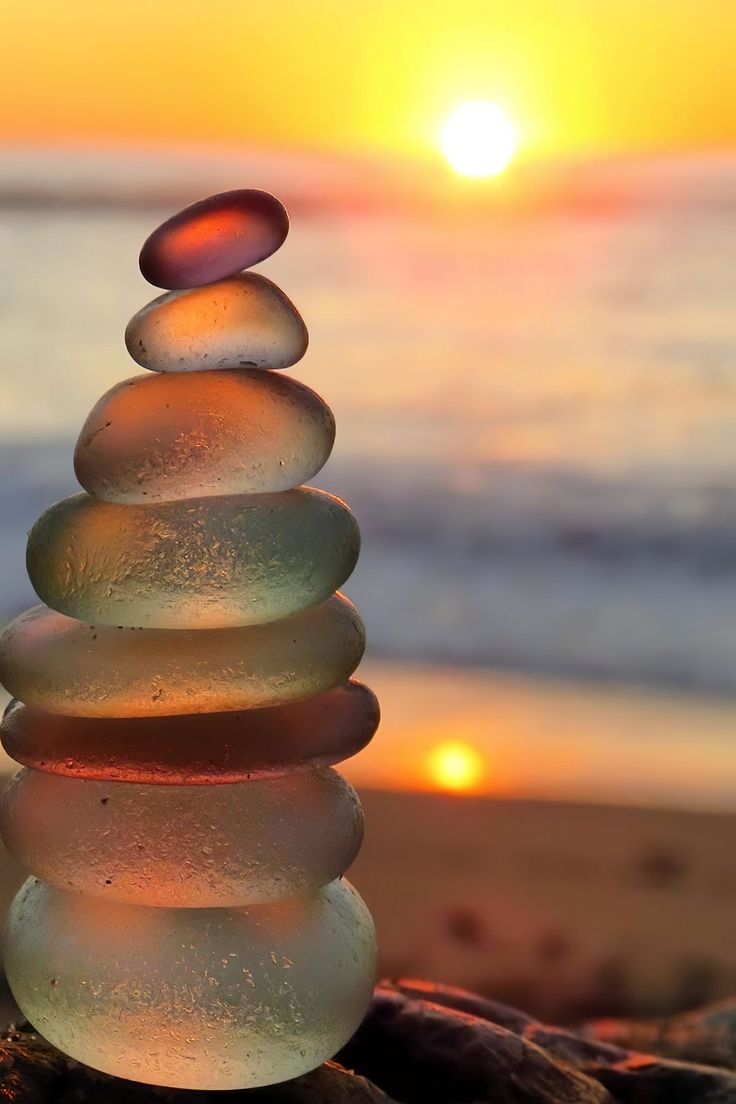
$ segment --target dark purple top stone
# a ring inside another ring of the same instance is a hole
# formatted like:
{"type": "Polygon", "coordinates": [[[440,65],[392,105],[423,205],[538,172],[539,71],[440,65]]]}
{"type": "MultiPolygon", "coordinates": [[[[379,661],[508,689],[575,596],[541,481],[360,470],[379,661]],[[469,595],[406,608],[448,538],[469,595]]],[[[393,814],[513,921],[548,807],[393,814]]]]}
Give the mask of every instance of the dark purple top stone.
{"type": "Polygon", "coordinates": [[[226,278],[267,258],[279,248],[287,236],[289,223],[287,211],[281,202],[268,192],[255,189],[242,189],[218,194],[188,206],[161,224],[146,240],[140,254],[140,269],[145,279],[155,286],[172,290],[194,288],[226,278]]]}

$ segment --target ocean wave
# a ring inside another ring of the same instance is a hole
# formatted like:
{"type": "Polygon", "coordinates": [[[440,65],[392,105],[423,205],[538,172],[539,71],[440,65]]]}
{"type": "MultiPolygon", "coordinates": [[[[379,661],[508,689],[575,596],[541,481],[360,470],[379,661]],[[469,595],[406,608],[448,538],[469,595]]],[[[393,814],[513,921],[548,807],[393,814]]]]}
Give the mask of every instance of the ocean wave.
{"type": "MultiPolygon", "coordinates": [[[[710,691],[736,690],[736,586],[736,491],[727,486],[675,485],[670,477],[602,479],[576,473],[511,465],[455,469],[424,462],[397,466],[374,459],[365,462],[332,460],[316,482],[350,501],[365,536],[360,564],[345,590],[358,602],[367,623],[371,654],[480,667],[500,667],[586,678],[675,685],[710,691]]],[[[0,490],[0,553],[4,567],[0,583],[0,608],[6,618],[36,601],[24,573],[25,531],[50,502],[78,490],[71,471],[71,441],[54,441],[0,448],[0,460],[9,476],[0,490]]]]}

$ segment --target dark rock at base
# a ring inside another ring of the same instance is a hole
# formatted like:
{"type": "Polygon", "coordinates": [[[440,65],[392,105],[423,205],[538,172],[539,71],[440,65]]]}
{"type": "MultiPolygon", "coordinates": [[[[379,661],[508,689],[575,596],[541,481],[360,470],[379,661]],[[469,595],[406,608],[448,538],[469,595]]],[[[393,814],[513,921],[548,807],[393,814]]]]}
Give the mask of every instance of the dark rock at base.
{"type": "Polygon", "coordinates": [[[414,980],[381,983],[364,1023],[337,1059],[290,1083],[228,1094],[160,1089],[104,1076],[67,1059],[25,1025],[0,1036],[0,1104],[225,1104],[283,1104],[736,1104],[736,1001],[685,1015],[653,1022],[599,1021],[575,1031],[547,1026],[506,1005],[457,989],[414,980]]]}
{"type": "Polygon", "coordinates": [[[394,982],[389,984],[383,983],[381,988],[389,988],[405,996],[427,1000],[445,1007],[466,1012],[478,1018],[506,1028],[553,1055],[557,1059],[577,1069],[585,1070],[587,1066],[600,1063],[612,1065],[625,1059],[629,1053],[620,1047],[563,1029],[543,1024],[526,1014],[501,1003],[459,989],[411,980],[394,982]]]}
{"type": "Polygon", "coordinates": [[[422,980],[412,979],[403,979],[398,981],[383,982],[378,986],[378,991],[386,989],[396,991],[407,997],[423,1000],[494,1023],[516,1033],[522,1034],[529,1025],[536,1022],[532,1017],[512,1007],[457,987],[442,985],[422,980]]]}
{"type": "Polygon", "coordinates": [[[633,1055],[627,1061],[612,1067],[603,1067],[590,1072],[610,1091],[611,1099],[620,1104],[733,1104],[736,1099],[736,1080],[731,1074],[710,1068],[659,1061],[656,1057],[633,1055]]]}
{"type": "Polygon", "coordinates": [[[565,1066],[535,1044],[506,1028],[463,1011],[404,995],[397,986],[378,986],[370,1012],[359,1030],[338,1059],[407,1104],[472,1104],[479,1101],[491,1101],[495,1104],[608,1104],[612,1098],[602,1086],[571,1066],[565,1066]]]}
{"type": "Polygon", "coordinates": [[[16,1030],[12,1026],[0,1036],[0,1101],[19,1104],[43,1104],[57,1099],[58,1088],[68,1061],[26,1026],[16,1030]]]}
{"type": "Polygon", "coordinates": [[[687,1062],[702,1063],[736,1071],[736,1001],[732,999],[720,1002],[706,1008],[671,1017],[643,1021],[603,1020],[587,1024],[587,1031],[592,1037],[632,1050],[652,1052],[662,1056],[687,1062]]]}
{"type": "MultiPolygon", "coordinates": [[[[476,1101],[479,1097],[459,1095],[475,1062],[479,1077],[499,1076],[493,1091],[493,1104],[543,1104],[588,1098],[558,1095],[559,1086],[544,1079],[548,1071],[536,1061],[524,1062],[514,1080],[505,1064],[514,1053],[508,1047],[504,1032],[553,1061],[559,1070],[584,1076],[577,1089],[587,1081],[605,1090],[602,1096],[589,1098],[618,1104],[736,1104],[736,1076],[728,1070],[736,1056],[736,1006],[725,1004],[659,1024],[659,1038],[668,1040],[666,1054],[673,1054],[672,1038],[677,1037],[681,1054],[685,1052],[687,1035],[693,1055],[696,1026],[699,1054],[718,1055],[717,1065],[670,1060],[648,1047],[645,1054],[613,1042],[611,1029],[606,1033],[590,1024],[579,1032],[547,1026],[508,1006],[461,990],[415,980],[382,983],[376,990],[373,1006],[364,1023],[338,1058],[407,1104],[476,1101]],[[428,1061],[435,1074],[431,1084],[422,1086],[428,1061]],[[404,1062],[405,1072],[397,1075],[394,1066],[404,1062]],[[464,1032],[457,1027],[457,1016],[465,1020],[464,1032]],[[486,1028],[497,1028],[495,1038],[486,1028]],[[451,1095],[441,1095],[439,1084],[451,1095]]],[[[627,1024],[621,1021],[616,1034],[622,1040],[627,1024]]],[[[525,1058],[535,1053],[524,1049],[525,1058]]]]}
{"type": "Polygon", "coordinates": [[[263,1104],[334,1104],[396,1104],[382,1090],[367,1080],[333,1062],[328,1062],[318,1069],[291,1082],[278,1086],[248,1091],[242,1094],[242,1099],[263,1104]]]}

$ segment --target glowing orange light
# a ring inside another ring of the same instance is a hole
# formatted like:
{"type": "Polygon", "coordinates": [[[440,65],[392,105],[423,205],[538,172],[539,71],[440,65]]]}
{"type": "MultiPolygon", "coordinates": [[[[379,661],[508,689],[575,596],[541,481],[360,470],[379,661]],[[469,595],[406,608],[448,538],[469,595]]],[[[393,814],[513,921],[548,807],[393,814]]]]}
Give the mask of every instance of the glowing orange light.
{"type": "Polygon", "coordinates": [[[472,790],[479,784],[485,772],[485,762],[478,750],[471,745],[461,741],[449,741],[436,745],[430,752],[427,765],[429,777],[436,786],[442,789],[459,792],[472,790]]]}
{"type": "Polygon", "coordinates": [[[483,100],[464,102],[450,114],[443,126],[440,136],[441,149],[452,168],[460,175],[478,178],[497,176],[508,166],[516,152],[518,144],[517,129],[508,114],[498,104],[483,100]]]}

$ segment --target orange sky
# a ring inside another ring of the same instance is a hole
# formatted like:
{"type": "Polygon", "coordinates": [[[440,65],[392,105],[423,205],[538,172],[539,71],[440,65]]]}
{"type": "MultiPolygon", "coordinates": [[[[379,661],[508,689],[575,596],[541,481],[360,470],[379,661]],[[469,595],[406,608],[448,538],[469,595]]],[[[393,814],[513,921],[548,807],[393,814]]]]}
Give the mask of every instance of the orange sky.
{"type": "Polygon", "coordinates": [[[727,147],[736,143],[736,88],[732,59],[736,30],[735,0],[447,0],[441,3],[430,0],[272,0],[268,4],[245,0],[27,0],[5,6],[3,66],[0,70],[0,134],[13,140],[85,139],[235,141],[314,147],[426,150],[434,147],[441,117],[460,100],[477,97],[496,98],[517,119],[527,150],[550,152],[727,147]]]}

